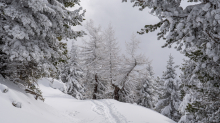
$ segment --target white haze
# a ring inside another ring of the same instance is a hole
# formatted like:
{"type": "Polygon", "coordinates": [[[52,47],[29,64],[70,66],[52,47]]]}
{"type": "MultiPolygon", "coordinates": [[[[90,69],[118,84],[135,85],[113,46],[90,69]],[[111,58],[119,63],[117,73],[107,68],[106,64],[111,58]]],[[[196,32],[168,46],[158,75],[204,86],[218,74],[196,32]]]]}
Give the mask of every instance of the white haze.
{"type": "MultiPolygon", "coordinates": [[[[135,33],[146,25],[155,24],[160,21],[155,15],[149,14],[150,10],[146,9],[143,11],[139,11],[138,7],[132,7],[133,3],[128,2],[126,3],[122,3],[121,0],[82,0],[81,5],[85,10],[86,8],[85,21],[81,24],[85,25],[84,24],[91,19],[94,21],[97,26],[100,25],[103,29],[107,28],[108,24],[111,23],[115,30],[117,39],[121,48],[122,54],[125,49],[125,41],[130,40],[132,33],[135,33]]],[[[157,41],[157,32],[158,31],[142,35],[137,34],[137,37],[141,40],[139,52],[144,55],[152,61],[152,65],[154,69],[155,74],[161,76],[164,69],[165,70],[169,54],[172,54],[176,65],[181,65],[184,58],[186,59],[183,54],[181,54],[173,48],[160,48],[166,42],[163,40],[157,41]]],[[[188,3],[187,1],[183,1],[180,5],[184,8],[190,4],[196,4],[194,3],[188,3]]],[[[82,44],[82,39],[78,38],[77,44],[82,44]]],[[[75,27],[79,30],[86,30],[82,27],[75,27]]],[[[68,48],[72,47],[71,46],[71,42],[69,40],[68,44],[68,48]]],[[[178,69],[177,72],[179,74],[182,72],[178,69]]],[[[86,36],[83,37],[86,38],[86,36]]]]}

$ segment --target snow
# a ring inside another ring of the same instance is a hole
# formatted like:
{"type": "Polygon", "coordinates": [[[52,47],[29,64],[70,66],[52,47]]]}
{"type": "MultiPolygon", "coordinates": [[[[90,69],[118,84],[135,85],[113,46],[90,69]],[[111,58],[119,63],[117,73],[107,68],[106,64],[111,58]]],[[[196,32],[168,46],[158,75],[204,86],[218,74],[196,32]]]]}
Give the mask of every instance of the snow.
{"type": "Polygon", "coordinates": [[[66,87],[64,83],[60,81],[55,79],[47,78],[48,81],[50,81],[49,86],[55,89],[58,89],[63,92],[66,92],[66,87]]]}
{"type": "Polygon", "coordinates": [[[208,2],[207,5],[206,3],[202,9],[205,11],[208,11],[211,6],[210,2],[209,4],[208,2]]]}
{"type": "Polygon", "coordinates": [[[60,111],[55,109],[52,107],[39,100],[36,101],[32,95],[30,94],[25,93],[19,86],[20,85],[15,85],[14,83],[7,81],[0,77],[0,83],[3,84],[9,88],[9,92],[5,93],[0,92],[0,123],[73,123],[77,120],[73,118],[68,120],[69,116],[68,115],[60,113],[60,111]],[[12,105],[13,102],[18,102],[22,104],[22,108],[17,108],[12,105]]]}
{"type": "Polygon", "coordinates": [[[7,93],[8,91],[8,87],[3,84],[0,84],[0,91],[4,93],[7,93]]]}
{"type": "Polygon", "coordinates": [[[22,108],[22,103],[15,101],[14,102],[13,100],[12,105],[18,108],[22,108]]]}
{"type": "Polygon", "coordinates": [[[113,100],[108,99],[102,100],[77,100],[70,96],[62,92],[58,89],[50,88],[50,79],[41,79],[39,82],[39,86],[43,93],[45,99],[45,103],[39,100],[35,100],[33,96],[24,92],[22,88],[16,85],[11,82],[7,81],[0,77],[0,84],[2,85],[10,90],[6,93],[0,92],[0,122],[3,123],[175,123],[175,122],[164,116],[152,110],[133,104],[123,103],[113,100]],[[12,105],[14,101],[18,102],[22,104],[22,108],[17,108],[12,105]]]}

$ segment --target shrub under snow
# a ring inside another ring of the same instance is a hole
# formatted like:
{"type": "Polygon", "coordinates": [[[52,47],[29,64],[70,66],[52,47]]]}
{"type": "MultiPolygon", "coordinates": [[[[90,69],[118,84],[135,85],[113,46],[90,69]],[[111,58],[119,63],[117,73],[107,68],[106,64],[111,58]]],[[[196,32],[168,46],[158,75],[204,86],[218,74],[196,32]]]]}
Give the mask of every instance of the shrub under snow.
{"type": "Polygon", "coordinates": [[[0,84],[0,89],[2,93],[7,93],[9,91],[8,87],[2,84],[0,84]]]}

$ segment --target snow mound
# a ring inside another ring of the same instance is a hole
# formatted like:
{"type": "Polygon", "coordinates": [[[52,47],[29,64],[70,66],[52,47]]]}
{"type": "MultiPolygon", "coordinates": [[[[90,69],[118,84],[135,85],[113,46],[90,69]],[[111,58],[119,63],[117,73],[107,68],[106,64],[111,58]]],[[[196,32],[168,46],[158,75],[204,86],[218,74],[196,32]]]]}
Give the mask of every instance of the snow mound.
{"type": "Polygon", "coordinates": [[[21,108],[22,107],[22,103],[20,102],[13,101],[12,104],[14,106],[18,108],[21,108]]]}
{"type": "Polygon", "coordinates": [[[50,78],[46,78],[38,80],[42,83],[40,84],[44,84],[43,85],[48,87],[49,86],[55,89],[58,89],[63,92],[66,93],[66,88],[67,88],[65,84],[62,82],[58,80],[50,78]]]}
{"type": "Polygon", "coordinates": [[[9,89],[8,88],[8,87],[3,84],[0,84],[0,88],[1,92],[6,93],[7,93],[9,89]]]}

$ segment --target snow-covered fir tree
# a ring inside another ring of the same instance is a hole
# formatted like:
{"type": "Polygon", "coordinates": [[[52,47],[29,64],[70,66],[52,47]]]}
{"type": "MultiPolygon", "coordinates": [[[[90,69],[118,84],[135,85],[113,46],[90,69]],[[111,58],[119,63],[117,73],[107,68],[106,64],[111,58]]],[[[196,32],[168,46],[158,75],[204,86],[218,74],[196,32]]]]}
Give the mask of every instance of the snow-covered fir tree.
{"type": "Polygon", "coordinates": [[[139,98],[137,102],[137,104],[143,106],[147,108],[153,109],[153,90],[152,86],[154,79],[153,75],[154,75],[152,66],[149,64],[151,63],[149,63],[146,68],[146,70],[143,78],[142,79],[141,85],[140,89],[138,93],[139,97],[137,98],[139,98]]]}
{"type": "Polygon", "coordinates": [[[151,76],[153,79],[154,77],[154,73],[153,68],[151,64],[150,62],[149,65],[148,63],[146,69],[150,77],[151,76]]]}
{"type": "Polygon", "coordinates": [[[61,74],[61,79],[65,84],[66,82],[67,90],[67,94],[71,95],[77,99],[82,99],[84,98],[84,94],[83,96],[85,90],[82,81],[83,75],[83,71],[80,67],[79,62],[78,64],[78,60],[77,45],[76,47],[73,41],[72,45],[71,50],[69,54],[69,58],[70,57],[66,64],[64,64],[64,66],[63,70],[61,74]]]}
{"type": "Polygon", "coordinates": [[[203,83],[202,89],[196,89],[193,91],[202,91],[203,93],[202,101],[200,101],[195,105],[191,105],[192,108],[197,109],[199,106],[201,110],[193,110],[194,114],[197,118],[195,122],[217,123],[220,122],[219,116],[220,108],[219,110],[220,95],[219,91],[220,83],[220,53],[219,49],[220,45],[219,40],[220,42],[220,25],[219,27],[220,19],[219,8],[220,0],[191,0],[188,2],[199,2],[196,4],[187,6],[185,9],[181,7],[181,0],[166,0],[162,1],[154,0],[131,0],[135,2],[134,6],[139,6],[141,11],[146,8],[150,8],[152,10],[151,13],[156,15],[160,20],[160,22],[154,25],[147,25],[138,33],[142,34],[154,31],[158,28],[160,28],[160,32],[158,34],[158,39],[162,38],[166,40],[166,42],[163,47],[170,47],[176,44],[175,48],[185,54],[194,63],[193,67],[186,67],[191,69],[193,71],[190,76],[190,81],[194,81],[194,79],[199,79],[199,81],[203,83]]]}
{"type": "Polygon", "coordinates": [[[174,60],[173,62],[173,58],[170,54],[169,59],[167,63],[166,70],[167,71],[164,71],[162,78],[164,82],[164,92],[161,98],[159,98],[159,100],[157,104],[156,105],[155,109],[162,114],[174,120],[174,121],[178,121],[180,119],[180,115],[178,110],[180,102],[179,94],[178,89],[178,84],[177,75],[175,71],[174,60]]]}
{"type": "Polygon", "coordinates": [[[152,99],[154,107],[155,109],[155,105],[157,104],[159,98],[161,98],[164,92],[164,83],[162,79],[158,76],[156,78],[155,77],[153,82],[152,80],[152,86],[153,100],[152,99]]]}
{"type": "MultiPolygon", "coordinates": [[[[180,119],[179,123],[194,123],[205,122],[209,123],[213,122],[216,123],[218,122],[219,112],[219,108],[217,105],[220,103],[215,102],[215,106],[212,100],[211,99],[218,95],[218,93],[214,93],[214,95],[213,96],[213,91],[209,91],[210,87],[208,86],[209,81],[213,81],[213,79],[207,79],[208,83],[207,83],[202,79],[208,77],[206,76],[198,76],[199,74],[194,73],[195,71],[196,63],[192,60],[185,60],[185,61],[181,69],[182,69],[183,74],[181,76],[182,84],[184,93],[184,97],[179,109],[181,111],[182,115],[181,119],[180,119]],[[211,114],[214,113],[215,111],[215,114],[211,114]]],[[[211,88],[215,89],[215,87],[211,88]]],[[[217,90],[214,90],[215,91],[217,92],[217,90]]]]}
{"type": "Polygon", "coordinates": [[[72,30],[71,26],[79,25],[83,20],[84,12],[81,12],[82,8],[76,9],[73,11],[67,10],[66,7],[72,7],[76,4],[79,4],[79,0],[13,0],[0,0],[0,54],[1,55],[0,62],[4,64],[0,64],[1,73],[3,76],[15,82],[19,82],[28,87],[32,86],[39,78],[46,77],[57,77],[58,70],[56,69],[56,65],[66,60],[67,51],[65,43],[60,42],[60,40],[69,38],[70,39],[75,39],[83,35],[84,33],[80,31],[79,32],[72,30]]]}
{"type": "Polygon", "coordinates": [[[181,95],[182,101],[179,107],[179,110],[182,115],[181,118],[178,123],[192,123],[196,122],[196,116],[194,115],[193,114],[194,111],[196,111],[196,109],[192,110],[193,109],[192,106],[193,101],[197,100],[196,99],[194,94],[196,94],[196,91],[191,91],[194,90],[190,88],[197,88],[198,82],[200,81],[190,81],[192,74],[192,70],[195,65],[194,63],[189,60],[184,60],[185,63],[183,65],[181,69],[183,73],[182,73],[180,77],[181,79],[181,86],[183,86],[181,90],[182,91],[181,95]]]}

